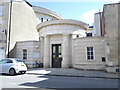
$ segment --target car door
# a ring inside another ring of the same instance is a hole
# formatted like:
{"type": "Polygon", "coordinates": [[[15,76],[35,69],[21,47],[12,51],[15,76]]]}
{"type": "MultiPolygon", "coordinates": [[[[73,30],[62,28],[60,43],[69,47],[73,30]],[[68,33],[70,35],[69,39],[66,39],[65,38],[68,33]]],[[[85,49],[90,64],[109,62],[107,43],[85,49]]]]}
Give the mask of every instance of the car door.
{"type": "Polygon", "coordinates": [[[2,73],[9,73],[9,69],[12,67],[13,63],[14,62],[10,59],[3,59],[2,62],[2,73]]]}
{"type": "Polygon", "coordinates": [[[13,66],[13,61],[10,59],[6,59],[4,64],[3,67],[5,69],[3,69],[5,73],[9,73],[9,69],[13,66]]]}
{"type": "Polygon", "coordinates": [[[5,64],[8,62],[6,61],[8,60],[4,59],[0,61],[1,71],[1,73],[5,73],[5,64]]]}

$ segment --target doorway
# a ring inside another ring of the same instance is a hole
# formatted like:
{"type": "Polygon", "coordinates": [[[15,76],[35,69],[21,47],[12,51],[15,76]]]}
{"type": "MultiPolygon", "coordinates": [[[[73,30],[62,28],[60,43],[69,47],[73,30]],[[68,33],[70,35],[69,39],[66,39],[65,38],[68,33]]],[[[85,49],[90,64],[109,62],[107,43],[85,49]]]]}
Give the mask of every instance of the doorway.
{"type": "Polygon", "coordinates": [[[61,68],[62,56],[62,49],[61,44],[52,44],[52,68],[61,68]]]}

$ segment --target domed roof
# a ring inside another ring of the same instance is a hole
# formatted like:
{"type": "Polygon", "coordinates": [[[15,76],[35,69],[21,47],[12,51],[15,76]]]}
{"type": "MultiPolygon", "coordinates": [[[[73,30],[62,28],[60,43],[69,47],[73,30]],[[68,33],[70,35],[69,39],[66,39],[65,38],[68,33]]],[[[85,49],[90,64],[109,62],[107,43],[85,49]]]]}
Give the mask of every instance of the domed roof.
{"type": "Polygon", "coordinates": [[[80,21],[68,19],[64,19],[60,20],[54,20],[45,22],[38,24],[36,28],[37,28],[38,32],[39,30],[39,29],[44,27],[47,26],[52,25],[56,25],[59,24],[57,25],[61,24],[74,25],[80,26],[81,27],[86,30],[87,28],[88,30],[88,25],[87,24],[80,21]]]}

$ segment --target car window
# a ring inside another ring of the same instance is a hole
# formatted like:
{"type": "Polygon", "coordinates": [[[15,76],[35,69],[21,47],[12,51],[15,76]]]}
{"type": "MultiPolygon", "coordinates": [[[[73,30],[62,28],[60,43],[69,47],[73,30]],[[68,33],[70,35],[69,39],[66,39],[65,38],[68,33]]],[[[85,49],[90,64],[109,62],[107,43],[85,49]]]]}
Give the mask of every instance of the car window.
{"type": "Polygon", "coordinates": [[[4,64],[8,62],[6,61],[8,60],[4,59],[0,61],[1,64],[4,64]]]}
{"type": "Polygon", "coordinates": [[[2,62],[2,60],[0,60],[0,65],[2,62]]]}
{"type": "Polygon", "coordinates": [[[8,59],[7,62],[8,63],[13,63],[13,61],[8,59]]]}
{"type": "Polygon", "coordinates": [[[0,61],[0,65],[1,64],[13,63],[13,61],[9,59],[4,59],[0,61]]]}

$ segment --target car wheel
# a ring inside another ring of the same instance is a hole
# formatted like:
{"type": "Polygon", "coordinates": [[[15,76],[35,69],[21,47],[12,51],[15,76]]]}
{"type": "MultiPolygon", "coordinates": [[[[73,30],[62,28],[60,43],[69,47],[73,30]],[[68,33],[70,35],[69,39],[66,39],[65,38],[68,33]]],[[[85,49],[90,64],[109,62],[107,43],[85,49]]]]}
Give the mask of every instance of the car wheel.
{"type": "Polygon", "coordinates": [[[25,74],[27,72],[25,71],[21,73],[25,74]]]}
{"type": "Polygon", "coordinates": [[[24,75],[26,72],[25,70],[24,75]]]}
{"type": "Polygon", "coordinates": [[[15,69],[11,68],[9,71],[10,76],[11,75],[15,75],[16,74],[15,69]]]}

